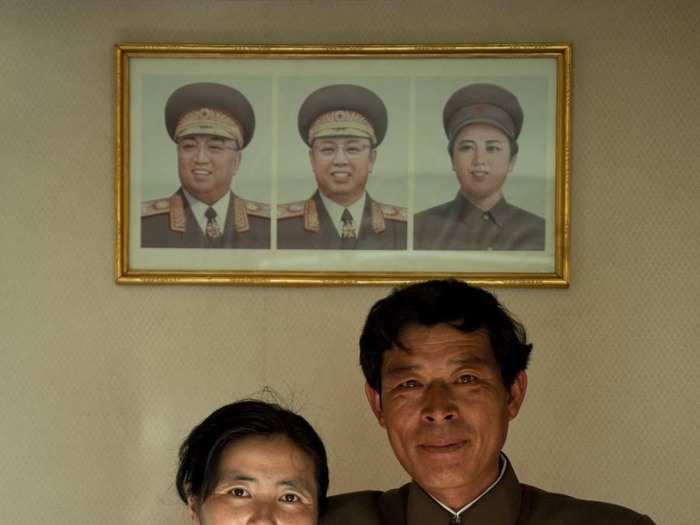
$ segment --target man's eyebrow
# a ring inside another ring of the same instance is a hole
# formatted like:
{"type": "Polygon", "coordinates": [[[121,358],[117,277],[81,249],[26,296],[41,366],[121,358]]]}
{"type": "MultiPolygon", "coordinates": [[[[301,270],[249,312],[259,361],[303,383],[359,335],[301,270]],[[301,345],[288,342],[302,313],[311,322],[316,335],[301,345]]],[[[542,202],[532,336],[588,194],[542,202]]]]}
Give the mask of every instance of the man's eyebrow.
{"type": "Polygon", "coordinates": [[[481,356],[475,355],[464,355],[450,359],[449,363],[454,365],[463,366],[480,366],[488,364],[489,360],[481,356]]]}
{"type": "Polygon", "coordinates": [[[413,364],[409,364],[401,365],[403,364],[389,365],[383,372],[383,375],[391,376],[398,375],[409,372],[413,372],[421,368],[420,366],[413,364]]]}

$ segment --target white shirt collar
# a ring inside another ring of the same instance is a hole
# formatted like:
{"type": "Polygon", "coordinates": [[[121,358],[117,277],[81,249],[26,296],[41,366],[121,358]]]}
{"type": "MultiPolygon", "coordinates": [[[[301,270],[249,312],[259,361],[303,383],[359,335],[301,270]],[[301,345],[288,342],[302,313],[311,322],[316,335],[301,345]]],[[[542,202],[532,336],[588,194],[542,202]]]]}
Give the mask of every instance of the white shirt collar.
{"type": "Polygon", "coordinates": [[[475,499],[468,503],[456,512],[446,505],[441,502],[436,498],[429,494],[428,495],[437,503],[452,515],[456,523],[459,523],[459,519],[460,515],[472,506],[496,486],[500,481],[505,473],[508,463],[508,461],[505,455],[501,453],[500,455],[501,463],[500,473],[496,480],[479,495],[475,499]]]}
{"type": "MultiPolygon", "coordinates": [[[[346,207],[340,205],[328,198],[319,190],[319,194],[326,209],[334,225],[339,237],[341,236],[342,228],[342,222],[341,217],[346,207]]],[[[366,197],[366,192],[364,192],[360,198],[355,202],[347,207],[353,218],[353,222],[358,237],[359,237],[366,197]]]]}
{"type": "MultiPolygon", "coordinates": [[[[210,205],[199,200],[191,194],[183,187],[182,189],[192,212],[202,232],[206,232],[207,219],[205,213],[210,205]]],[[[230,191],[229,191],[211,206],[216,211],[217,215],[216,219],[219,227],[223,231],[225,227],[230,199],[230,191]]]]}

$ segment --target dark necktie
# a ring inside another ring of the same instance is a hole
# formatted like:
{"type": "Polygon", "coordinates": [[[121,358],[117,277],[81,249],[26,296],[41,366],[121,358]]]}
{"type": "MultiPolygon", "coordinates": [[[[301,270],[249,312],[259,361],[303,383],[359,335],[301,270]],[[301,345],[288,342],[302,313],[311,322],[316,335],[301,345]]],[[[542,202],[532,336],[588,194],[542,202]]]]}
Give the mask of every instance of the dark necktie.
{"type": "Polygon", "coordinates": [[[222,231],[218,224],[216,219],[217,213],[210,205],[205,212],[205,217],[207,218],[206,229],[206,236],[211,239],[216,239],[222,236],[222,231]]]}
{"type": "Polygon", "coordinates": [[[357,239],[357,233],[353,222],[353,218],[349,210],[345,208],[341,216],[342,225],[341,232],[341,239],[357,239]]]}

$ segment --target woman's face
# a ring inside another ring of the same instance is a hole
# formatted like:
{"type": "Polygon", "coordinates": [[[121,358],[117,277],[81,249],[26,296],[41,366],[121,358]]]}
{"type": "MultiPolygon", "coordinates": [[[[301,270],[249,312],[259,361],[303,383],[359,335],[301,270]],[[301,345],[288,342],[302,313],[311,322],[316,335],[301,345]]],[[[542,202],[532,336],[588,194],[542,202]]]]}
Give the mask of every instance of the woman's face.
{"type": "Polygon", "coordinates": [[[270,523],[280,525],[315,525],[318,512],[318,497],[314,465],[311,459],[285,436],[254,436],[233,443],[222,452],[217,469],[217,480],[212,493],[199,505],[195,502],[190,502],[193,522],[198,525],[232,525],[262,523],[270,523]]]}
{"type": "Polygon", "coordinates": [[[472,202],[483,209],[488,209],[499,201],[501,197],[501,189],[507,177],[512,171],[514,161],[510,154],[510,143],[508,138],[499,128],[486,124],[471,124],[464,127],[458,134],[455,140],[452,158],[452,164],[460,185],[461,192],[472,202]]]}

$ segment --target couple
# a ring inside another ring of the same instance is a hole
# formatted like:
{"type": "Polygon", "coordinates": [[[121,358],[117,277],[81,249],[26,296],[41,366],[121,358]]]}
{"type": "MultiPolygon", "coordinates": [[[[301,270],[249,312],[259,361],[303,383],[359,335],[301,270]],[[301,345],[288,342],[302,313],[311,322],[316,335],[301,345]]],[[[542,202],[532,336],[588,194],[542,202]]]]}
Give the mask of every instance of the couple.
{"type": "Polygon", "coordinates": [[[329,475],[323,442],[305,419],[279,406],[254,400],[239,401],[216,411],[193,430],[181,447],[177,483],[178,494],[189,507],[194,524],[225,525],[260,523],[311,525],[320,522],[327,525],[438,524],[510,525],[521,524],[654,524],[649,518],[613,504],[581,500],[520,484],[509,461],[502,451],[510,421],[517,416],[527,389],[526,369],[532,345],[527,343],[525,330],[490,293],[455,280],[420,282],[400,289],[373,305],[360,338],[360,361],[366,380],[365,390],[370,407],[387,434],[395,455],[413,481],[400,488],[386,492],[368,491],[326,497],[329,475]]]}

